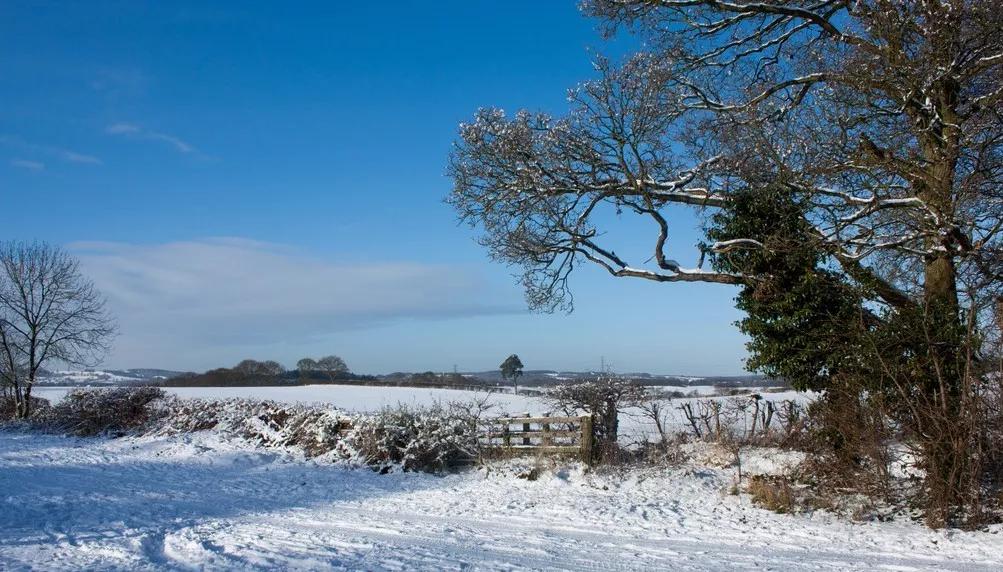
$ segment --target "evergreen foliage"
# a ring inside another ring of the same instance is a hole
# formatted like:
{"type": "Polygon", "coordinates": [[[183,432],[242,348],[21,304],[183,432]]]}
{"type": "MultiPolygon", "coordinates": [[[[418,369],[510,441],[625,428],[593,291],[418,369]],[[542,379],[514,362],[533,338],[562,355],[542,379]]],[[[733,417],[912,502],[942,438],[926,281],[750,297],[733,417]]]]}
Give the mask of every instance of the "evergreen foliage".
{"type": "Polygon", "coordinates": [[[710,241],[720,244],[730,240],[752,238],[762,243],[762,247],[724,249],[711,255],[715,271],[753,275],[760,278],[744,286],[736,298],[737,307],[748,315],[736,324],[750,339],[747,345],[750,355],[746,364],[752,370],[786,380],[799,390],[819,390],[825,388],[835,373],[860,363],[856,357],[857,337],[869,314],[862,308],[863,298],[858,288],[846,280],[843,275],[825,267],[827,257],[818,243],[811,240],[811,229],[798,198],[788,190],[777,187],[767,187],[760,190],[744,192],[736,196],[730,208],[718,211],[710,220],[707,236],[710,241]]]}

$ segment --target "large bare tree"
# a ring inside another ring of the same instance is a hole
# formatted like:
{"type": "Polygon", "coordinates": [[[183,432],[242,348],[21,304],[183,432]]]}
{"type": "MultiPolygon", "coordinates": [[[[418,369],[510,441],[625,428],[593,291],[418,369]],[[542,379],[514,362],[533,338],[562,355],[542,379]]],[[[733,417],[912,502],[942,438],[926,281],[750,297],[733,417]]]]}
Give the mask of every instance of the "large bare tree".
{"type": "Polygon", "coordinates": [[[340,375],[349,371],[347,364],[343,359],[335,355],[330,355],[319,358],[316,363],[317,370],[325,373],[332,382],[340,375]]]}
{"type": "Polygon", "coordinates": [[[24,418],[31,414],[31,393],[38,374],[46,363],[57,362],[73,366],[95,366],[106,352],[115,328],[106,310],[104,299],[89,280],[80,273],[77,260],[58,247],[44,243],[0,242],[0,377],[14,402],[15,416],[24,418]]]}
{"type": "Polygon", "coordinates": [[[1003,2],[977,0],[588,0],[584,11],[601,18],[609,34],[626,27],[643,37],[645,49],[618,67],[601,58],[596,64],[600,77],[571,91],[572,110],[563,118],[521,111],[512,117],[497,109],[482,109],[462,130],[449,167],[456,186],[449,199],[463,219],[483,227],[482,241],[495,258],[522,266],[530,305],[546,310],[569,306],[568,276],[581,261],[597,264],[613,275],[665,282],[749,283],[758,277],[703,268],[704,254],[764,247],[754,236],[709,244],[686,267],[668,256],[670,206],[723,209],[738,192],[779,184],[805,201],[811,232],[803,239],[816,242],[846,275],[873,288],[879,302],[895,308],[931,301],[958,315],[958,290],[998,295],[1003,269],[1000,262],[1003,201],[1000,110],[1003,106],[1003,2]],[[650,263],[629,259],[604,233],[605,212],[635,213],[653,224],[650,263]]]}
{"type": "Polygon", "coordinates": [[[903,362],[921,355],[902,389],[905,424],[931,444],[923,453],[929,490],[939,486],[954,505],[964,495],[961,480],[974,432],[952,442],[936,437],[940,429],[963,425],[974,391],[965,364],[973,345],[952,334],[962,326],[992,328],[991,311],[1003,287],[1003,2],[991,0],[585,0],[584,11],[601,19],[606,34],[627,30],[641,36],[643,49],[620,64],[597,60],[598,78],[571,91],[571,111],[565,116],[484,109],[463,126],[449,166],[455,185],[449,199],[463,219],[484,229],[481,240],[494,258],[523,267],[529,304],[544,311],[570,307],[568,277],[582,262],[596,264],[614,276],[665,282],[711,282],[746,286],[742,294],[774,281],[780,268],[767,265],[751,271],[727,262],[753,253],[776,254],[763,236],[750,234],[707,241],[685,266],[669,255],[671,208],[710,210],[711,222],[735,213],[747,198],[780,192],[797,210],[796,236],[785,236],[784,245],[799,244],[821,256],[820,267],[861,292],[860,314],[885,325],[916,315],[923,338],[910,347],[891,345],[903,362]],[[612,243],[611,215],[633,214],[652,224],[650,250],[630,253],[630,242],[612,243]],[[938,334],[922,329],[935,323],[938,334]]]}

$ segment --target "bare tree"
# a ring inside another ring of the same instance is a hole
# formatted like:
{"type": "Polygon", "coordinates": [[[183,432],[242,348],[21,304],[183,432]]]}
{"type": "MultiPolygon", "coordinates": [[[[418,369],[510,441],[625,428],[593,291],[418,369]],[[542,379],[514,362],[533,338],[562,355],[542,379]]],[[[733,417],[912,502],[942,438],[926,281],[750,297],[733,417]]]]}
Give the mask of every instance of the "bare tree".
{"type": "Polygon", "coordinates": [[[317,370],[327,374],[331,381],[334,381],[338,375],[348,372],[349,368],[343,359],[334,355],[330,355],[320,358],[317,362],[317,370]]]}
{"type": "MultiPolygon", "coordinates": [[[[564,118],[522,111],[510,117],[499,109],[482,109],[461,131],[449,165],[455,188],[448,199],[464,221],[484,228],[480,240],[493,258],[522,267],[528,303],[539,310],[572,309],[568,278],[583,263],[597,265],[614,276],[665,282],[710,282],[755,287],[771,278],[771,268],[751,270],[729,262],[751,252],[774,252],[766,237],[750,234],[707,241],[683,264],[669,256],[669,217],[672,208],[697,208],[710,214],[731,212],[742,198],[778,189],[798,207],[795,241],[820,254],[818,264],[861,292],[858,309],[868,329],[916,315],[929,320],[931,334],[912,348],[892,347],[899,357],[919,354],[935,375],[916,368],[906,382],[900,420],[921,431],[940,418],[958,426],[966,419],[966,395],[973,391],[965,372],[966,354],[978,355],[977,338],[956,335],[969,323],[993,330],[992,304],[1003,291],[1003,33],[1003,2],[976,0],[584,0],[584,11],[603,20],[606,33],[628,30],[641,36],[643,49],[618,66],[601,57],[595,64],[600,77],[571,91],[572,108],[564,118]],[[614,243],[607,225],[617,215],[631,215],[651,228],[652,246],[642,253],[614,243]]],[[[929,448],[927,465],[947,467],[963,465],[966,449],[947,442],[929,448]]],[[[927,472],[927,480],[940,479],[959,491],[957,471],[927,472]]],[[[881,384],[903,383],[884,372],[881,384]]]]}
{"type": "Polygon", "coordinates": [[[14,402],[15,415],[23,419],[31,414],[31,393],[38,374],[44,365],[51,362],[60,362],[74,366],[95,366],[108,350],[115,327],[105,308],[105,300],[89,281],[80,273],[77,261],[59,247],[44,243],[0,242],[0,363],[0,376],[14,402]]]}
{"type": "Polygon", "coordinates": [[[313,372],[318,370],[318,366],[317,361],[311,358],[301,358],[297,363],[297,370],[300,372],[301,376],[305,373],[313,372]]]}
{"type": "Polygon", "coordinates": [[[282,374],[286,371],[285,367],[278,362],[273,360],[267,360],[261,363],[262,369],[266,375],[278,376],[282,374]]]}
{"type": "Polygon", "coordinates": [[[624,410],[645,400],[647,396],[645,387],[632,380],[609,372],[603,372],[593,379],[587,379],[557,386],[548,392],[547,399],[557,407],[571,414],[583,411],[594,417],[593,428],[595,442],[600,446],[596,450],[601,454],[609,454],[616,448],[619,431],[619,414],[624,410]]]}
{"type": "Polygon", "coordinates": [[[252,359],[244,359],[232,368],[235,372],[250,376],[278,376],[285,372],[285,368],[279,363],[273,360],[260,361],[252,359]]]}
{"type": "Polygon", "coordinates": [[[567,277],[583,261],[597,264],[615,276],[666,282],[751,283],[757,276],[703,269],[704,256],[765,247],[759,237],[749,236],[707,245],[688,267],[668,257],[667,207],[726,208],[736,193],[777,183],[804,200],[811,231],[803,240],[818,242],[848,276],[872,285],[880,302],[895,307],[914,305],[918,298],[957,313],[959,281],[989,280],[995,291],[1000,289],[1003,216],[1003,123],[1000,119],[1003,69],[1003,3],[965,0],[919,2],[824,0],[809,2],[790,0],[591,0],[584,3],[586,11],[604,19],[610,32],[625,26],[643,36],[648,47],[619,68],[600,58],[600,78],[571,91],[572,110],[566,118],[521,112],[510,118],[498,109],[481,109],[472,123],[462,125],[449,170],[456,186],[449,199],[463,219],[484,227],[481,240],[495,258],[522,266],[530,305],[547,310],[570,306],[567,277]],[[633,213],[653,223],[652,266],[637,263],[611,243],[602,228],[603,212],[633,213]]]}

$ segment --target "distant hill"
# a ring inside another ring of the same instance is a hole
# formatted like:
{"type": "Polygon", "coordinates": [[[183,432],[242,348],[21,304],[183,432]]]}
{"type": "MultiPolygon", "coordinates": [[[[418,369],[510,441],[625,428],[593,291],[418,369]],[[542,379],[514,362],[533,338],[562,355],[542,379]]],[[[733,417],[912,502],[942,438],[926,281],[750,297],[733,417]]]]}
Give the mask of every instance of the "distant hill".
{"type": "MultiPolygon", "coordinates": [[[[642,372],[631,372],[620,374],[651,386],[684,387],[697,386],[746,387],[768,387],[784,385],[782,381],[760,375],[720,376],[692,376],[653,374],[642,372]]],[[[556,385],[577,379],[585,378],[597,375],[600,372],[590,371],[525,370],[519,380],[519,385],[527,387],[542,387],[556,385]]],[[[473,377],[492,384],[509,384],[502,378],[499,370],[476,372],[466,372],[462,375],[473,377]]]]}
{"type": "Polygon", "coordinates": [[[134,385],[157,385],[168,379],[178,375],[182,372],[160,369],[141,368],[120,370],[115,369],[103,370],[94,369],[78,370],[41,371],[37,380],[37,385],[62,386],[85,386],[106,385],[111,386],[134,385]]]}

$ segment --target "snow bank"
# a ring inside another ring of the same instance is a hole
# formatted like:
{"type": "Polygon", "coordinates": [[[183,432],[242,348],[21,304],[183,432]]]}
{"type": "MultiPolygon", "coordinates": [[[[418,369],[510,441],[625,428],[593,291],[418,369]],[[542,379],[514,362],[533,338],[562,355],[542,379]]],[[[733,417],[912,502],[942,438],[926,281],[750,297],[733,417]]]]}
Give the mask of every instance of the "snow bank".
{"type": "Polygon", "coordinates": [[[589,474],[576,465],[548,467],[536,481],[515,478],[507,466],[440,477],[410,473],[385,475],[351,470],[222,438],[216,432],[120,439],[82,439],[0,432],[0,570],[227,570],[282,569],[319,570],[670,570],[693,571],[742,570],[999,570],[1003,565],[998,527],[991,533],[932,531],[915,522],[853,523],[819,512],[809,516],[779,515],[753,506],[747,495],[727,495],[734,469],[688,464],[677,468],[589,474]]]}

